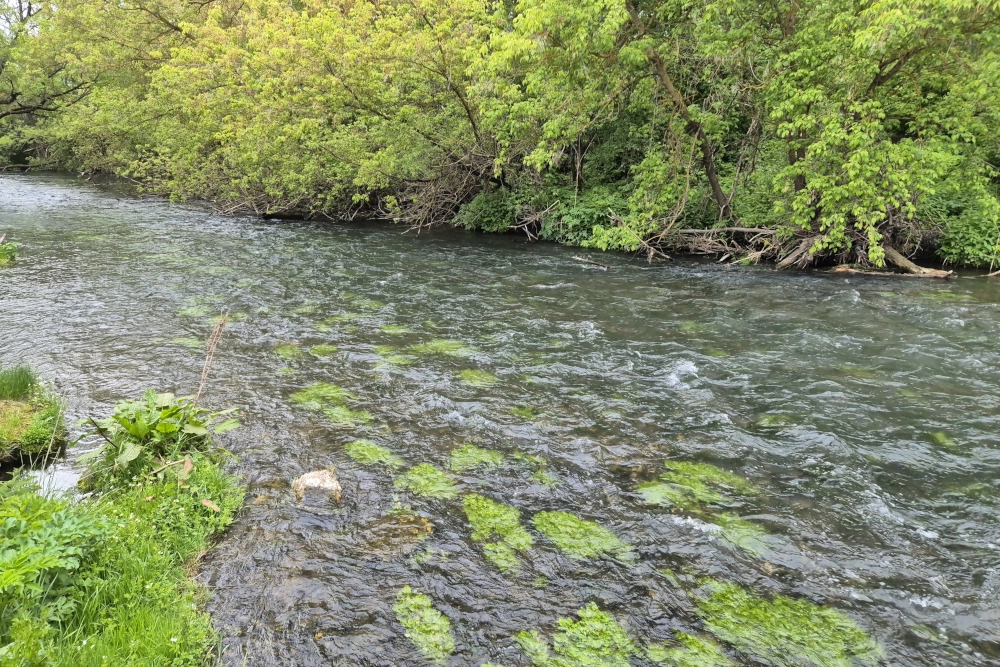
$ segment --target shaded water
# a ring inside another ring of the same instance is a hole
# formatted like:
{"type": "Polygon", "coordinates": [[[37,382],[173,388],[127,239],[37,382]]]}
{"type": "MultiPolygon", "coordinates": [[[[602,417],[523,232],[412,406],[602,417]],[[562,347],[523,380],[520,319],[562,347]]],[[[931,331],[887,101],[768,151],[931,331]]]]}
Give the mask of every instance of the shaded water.
{"type": "Polygon", "coordinates": [[[997,497],[1000,462],[1000,281],[962,278],[948,282],[834,278],[679,262],[653,267],[627,257],[601,255],[608,272],[572,260],[577,251],[505,238],[444,231],[415,237],[393,227],[255,221],[216,217],[200,208],[132,198],[53,176],[0,176],[0,228],[23,245],[17,265],[0,271],[0,364],[30,362],[70,400],[70,420],[101,413],[147,389],[194,393],[211,316],[224,309],[234,316],[220,347],[206,400],[214,407],[241,406],[245,427],[219,438],[234,454],[250,488],[246,512],[200,569],[229,665],[424,664],[391,610],[398,591],[408,584],[430,596],[451,622],[456,642],[452,665],[529,664],[511,635],[535,628],[550,637],[555,623],[592,600],[622,623],[639,646],[670,638],[675,630],[701,631],[691,600],[663,570],[738,582],[759,592],[803,598],[844,611],[884,647],[887,663],[905,665],[1000,664],[1000,526],[997,497]],[[524,527],[538,511],[565,510],[598,522],[631,544],[638,558],[631,566],[608,559],[571,560],[538,532],[519,572],[502,574],[473,542],[460,500],[429,500],[395,489],[389,469],[353,463],[343,446],[360,437],[380,443],[411,465],[428,461],[445,470],[452,450],[470,441],[505,454],[503,465],[452,473],[463,493],[477,492],[520,509],[524,527]],[[705,522],[709,514],[645,505],[636,487],[659,476],[667,459],[709,462],[744,477],[763,491],[731,510],[767,531],[756,552],[731,545],[705,522]],[[291,394],[319,380],[339,385],[359,396],[351,408],[372,414],[369,425],[341,426],[290,401],[291,394]],[[296,502],[289,483],[302,473],[333,464],[344,488],[342,505],[296,502]],[[384,517],[406,505],[433,524],[433,535],[418,543],[384,517]],[[439,339],[458,340],[475,349],[466,356],[415,353],[411,346],[439,339]],[[459,372],[472,369],[495,375],[492,386],[463,381],[459,372]],[[320,343],[338,348],[323,357],[307,351],[320,343]]]}

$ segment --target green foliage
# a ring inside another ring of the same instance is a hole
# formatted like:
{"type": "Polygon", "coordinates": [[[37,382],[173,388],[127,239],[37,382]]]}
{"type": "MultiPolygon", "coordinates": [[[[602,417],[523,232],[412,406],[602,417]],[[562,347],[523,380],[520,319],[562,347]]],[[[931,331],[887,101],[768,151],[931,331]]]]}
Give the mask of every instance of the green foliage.
{"type": "Polygon", "coordinates": [[[677,632],[676,637],[677,646],[654,645],[647,649],[647,656],[650,661],[660,664],[665,664],[675,667],[730,667],[734,664],[716,643],[708,639],[682,632],[677,632]]]}
{"type": "Polygon", "coordinates": [[[38,378],[28,366],[17,366],[9,368],[0,368],[0,400],[17,400],[28,398],[35,389],[38,383],[38,378]]]}
{"type": "Polygon", "coordinates": [[[850,666],[856,664],[878,664],[882,651],[850,618],[838,611],[782,596],[767,600],[756,596],[735,584],[704,580],[701,584],[707,594],[695,600],[698,613],[703,619],[707,630],[717,637],[753,659],[778,666],[814,665],[823,667],[850,666]]]}
{"type": "Polygon", "coordinates": [[[630,546],[610,531],[595,523],[566,512],[556,511],[535,513],[533,520],[535,528],[571,557],[579,559],[602,557],[611,557],[623,562],[629,562],[635,559],[630,546]]]}
{"type": "Polygon", "coordinates": [[[503,455],[498,451],[482,448],[470,443],[462,446],[452,451],[450,459],[450,468],[455,471],[461,472],[479,466],[495,467],[503,463],[503,455]]]}
{"type": "Polygon", "coordinates": [[[602,611],[592,602],[577,612],[579,620],[563,618],[558,620],[551,652],[547,643],[537,631],[523,631],[516,636],[517,643],[528,656],[534,667],[627,667],[635,648],[625,631],[610,614],[602,611]]]}
{"type": "Polygon", "coordinates": [[[480,230],[486,232],[500,233],[505,232],[516,225],[519,207],[515,198],[509,190],[505,188],[480,193],[473,200],[462,207],[455,219],[455,223],[471,230],[480,230]]]}
{"type": "Polygon", "coordinates": [[[171,471],[181,482],[191,472],[191,455],[209,453],[213,434],[224,433],[239,426],[239,420],[228,417],[234,410],[215,412],[198,407],[192,397],[177,397],[169,393],[156,393],[150,389],[141,401],[124,401],[115,406],[113,414],[108,418],[85,421],[105,440],[98,448],[78,458],[81,463],[89,463],[81,484],[90,489],[106,491],[127,486],[155,467],[171,471]],[[171,462],[171,466],[163,467],[164,462],[171,462]]]}
{"type": "Polygon", "coordinates": [[[436,664],[445,664],[455,648],[449,619],[433,606],[433,599],[406,586],[398,594],[393,610],[397,618],[406,630],[406,636],[412,641],[424,658],[436,664]]]}
{"type": "Polygon", "coordinates": [[[346,406],[347,402],[357,400],[357,396],[351,392],[330,383],[318,382],[292,394],[290,398],[292,402],[312,411],[322,412],[332,423],[344,426],[368,423],[372,418],[371,414],[365,411],[355,411],[346,406]]]}
{"type": "Polygon", "coordinates": [[[709,464],[681,461],[667,461],[665,465],[669,471],[660,476],[660,482],[650,482],[639,486],[638,490],[647,503],[657,505],[670,505],[685,509],[694,509],[703,504],[722,504],[730,501],[729,493],[748,495],[756,493],[756,489],[748,482],[740,477],[709,464]]]}
{"type": "Polygon", "coordinates": [[[18,244],[11,242],[0,243],[0,266],[8,265],[16,261],[18,244]]]}
{"type": "Polygon", "coordinates": [[[20,366],[7,369],[0,369],[0,463],[17,456],[30,459],[35,456],[58,452],[65,443],[65,428],[62,403],[54,394],[39,383],[37,377],[28,367],[20,366]]]}
{"type": "Polygon", "coordinates": [[[380,464],[385,465],[390,468],[400,468],[405,465],[404,461],[399,457],[386,448],[367,440],[359,440],[350,443],[345,446],[345,452],[354,462],[364,465],[371,465],[380,464]]]}
{"type": "Polygon", "coordinates": [[[453,480],[445,473],[426,462],[413,467],[396,479],[395,488],[403,489],[422,496],[439,499],[451,499],[457,497],[459,493],[458,488],[453,480]]]}
{"type": "Polygon", "coordinates": [[[520,524],[520,512],[515,508],[496,502],[477,494],[471,494],[463,497],[463,508],[470,524],[473,528],[472,539],[478,542],[485,542],[484,549],[487,558],[503,571],[515,570],[519,564],[517,553],[527,551],[533,544],[533,536],[520,524]]]}

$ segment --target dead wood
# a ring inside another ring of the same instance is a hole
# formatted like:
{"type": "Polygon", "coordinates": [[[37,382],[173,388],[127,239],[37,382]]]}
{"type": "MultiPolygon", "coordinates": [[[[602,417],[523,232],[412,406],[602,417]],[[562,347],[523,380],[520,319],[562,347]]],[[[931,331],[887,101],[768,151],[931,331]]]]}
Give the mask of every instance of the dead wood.
{"type": "Polygon", "coordinates": [[[890,246],[883,246],[885,256],[888,261],[908,274],[926,277],[941,278],[946,278],[952,275],[953,271],[946,271],[921,267],[909,260],[896,250],[890,246]]]}
{"type": "Polygon", "coordinates": [[[573,255],[572,259],[595,266],[605,271],[611,268],[609,265],[602,264],[585,258],[573,255]]]}
{"type": "Polygon", "coordinates": [[[810,248],[822,237],[818,236],[814,236],[802,240],[796,248],[777,263],[776,268],[781,270],[796,266],[803,268],[808,264],[811,257],[810,248]]]}

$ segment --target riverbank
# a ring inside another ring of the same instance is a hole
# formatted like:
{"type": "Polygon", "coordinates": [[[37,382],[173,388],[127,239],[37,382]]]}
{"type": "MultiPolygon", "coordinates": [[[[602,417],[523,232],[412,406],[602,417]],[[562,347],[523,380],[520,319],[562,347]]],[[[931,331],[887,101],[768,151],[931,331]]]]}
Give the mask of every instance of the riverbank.
{"type": "Polygon", "coordinates": [[[0,662],[17,665],[205,665],[213,662],[219,640],[204,610],[205,592],[191,578],[192,568],[220,533],[232,523],[242,504],[243,490],[238,479],[222,470],[223,456],[212,448],[204,412],[168,395],[148,394],[145,401],[121,403],[111,418],[91,423],[105,443],[76,461],[89,464],[82,483],[89,493],[81,497],[45,491],[23,474],[0,484],[0,522],[3,526],[3,580],[0,584],[0,662]]]}

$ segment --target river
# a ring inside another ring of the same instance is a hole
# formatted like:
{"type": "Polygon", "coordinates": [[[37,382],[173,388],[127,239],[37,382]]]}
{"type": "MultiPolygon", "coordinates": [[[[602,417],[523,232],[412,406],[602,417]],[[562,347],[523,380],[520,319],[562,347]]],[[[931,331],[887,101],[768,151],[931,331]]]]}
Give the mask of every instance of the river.
{"type": "MultiPolygon", "coordinates": [[[[413,234],[388,224],[332,224],[219,217],[202,207],[144,199],[57,175],[0,175],[0,229],[22,245],[17,264],[0,270],[0,364],[29,363],[68,400],[70,421],[108,413],[116,401],[139,396],[147,388],[190,395],[198,386],[212,315],[230,314],[204,400],[214,408],[241,407],[243,427],[219,438],[249,487],[245,514],[200,565],[227,665],[425,665],[392,610],[398,593],[406,584],[428,595],[450,621],[456,647],[450,665],[530,665],[512,635],[530,629],[551,640],[558,618],[571,618],[590,601],[610,613],[641,648],[668,640],[677,631],[705,634],[691,591],[703,577],[737,584],[765,598],[782,594],[843,612],[881,646],[885,663],[903,665],[1000,665],[1000,282],[966,275],[947,281],[838,277],[681,260],[655,265],[622,254],[585,254],[610,270],[577,261],[580,250],[449,230],[413,234]],[[394,486],[402,471],[352,460],[344,445],[361,438],[380,444],[411,466],[428,462],[447,472],[462,494],[478,493],[515,508],[535,541],[515,570],[504,572],[486,558],[457,499],[429,499],[394,486]],[[745,479],[754,490],[722,504],[756,530],[744,541],[719,531],[714,503],[655,505],[638,488],[658,479],[668,461],[709,463],[745,479]],[[532,515],[561,510],[600,524],[631,545],[632,559],[571,558],[531,525],[532,515]],[[317,381],[352,391],[353,424],[340,424],[290,398],[317,381]],[[297,502],[290,483],[302,473],[334,465],[344,490],[342,503],[297,502]],[[499,453],[490,465],[456,466],[451,453],[468,442],[499,453]],[[408,512],[422,521],[414,539],[392,517],[408,512]]],[[[52,474],[69,478],[83,443],[52,474]]]]}

